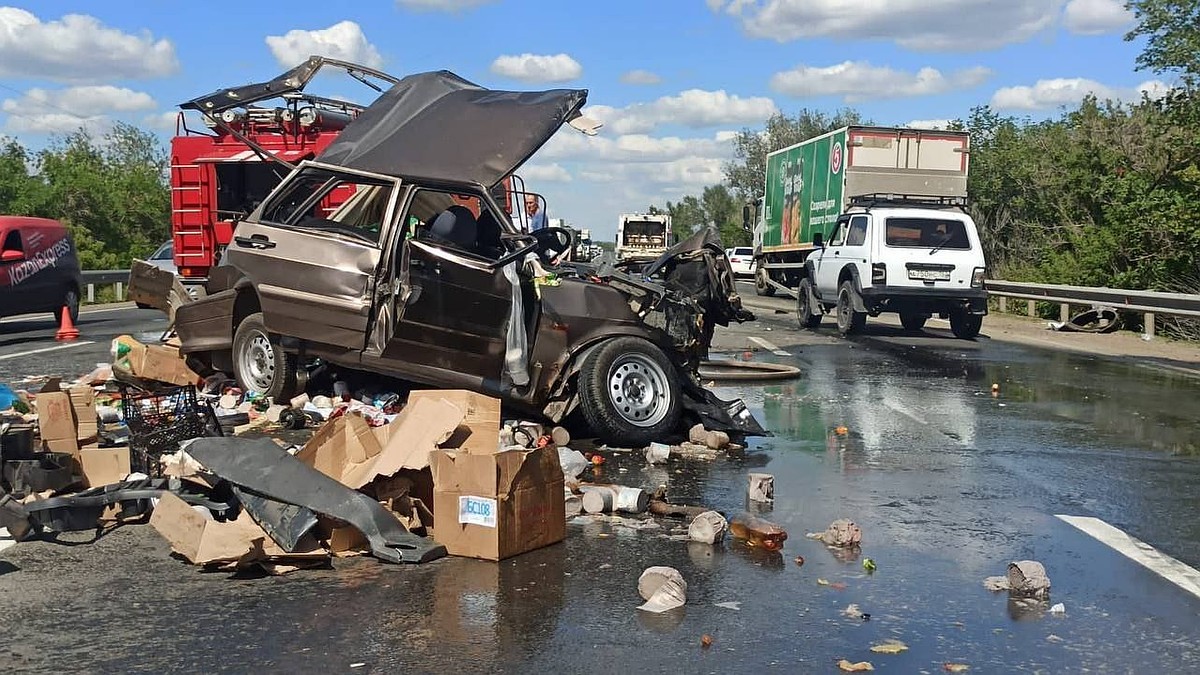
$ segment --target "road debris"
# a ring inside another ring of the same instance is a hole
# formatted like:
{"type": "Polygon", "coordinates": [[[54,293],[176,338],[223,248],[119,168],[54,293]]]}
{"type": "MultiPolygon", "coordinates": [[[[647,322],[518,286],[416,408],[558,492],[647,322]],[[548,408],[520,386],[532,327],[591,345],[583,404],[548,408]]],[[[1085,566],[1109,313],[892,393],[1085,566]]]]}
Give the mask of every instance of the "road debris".
{"type": "Polygon", "coordinates": [[[1023,597],[1044,598],[1049,596],[1051,583],[1044,567],[1040,562],[1028,560],[1011,562],[1007,570],[1007,576],[1010,594],[1023,597]]]}
{"type": "Polygon", "coordinates": [[[708,544],[714,544],[723,540],[725,533],[728,528],[728,522],[721,514],[715,511],[707,511],[696,516],[689,525],[688,536],[691,540],[708,544]]]}
{"type": "Polygon", "coordinates": [[[1050,607],[1049,612],[1050,614],[1061,615],[1065,615],[1066,611],[1065,604],[1061,603],[1057,603],[1050,607]]]}
{"type": "Polygon", "coordinates": [[[841,659],[837,664],[838,668],[845,672],[856,672],[875,671],[873,665],[869,662],[864,661],[853,663],[846,659],[841,659]]]}
{"type": "Polygon", "coordinates": [[[948,662],[943,664],[943,668],[946,672],[957,673],[967,672],[970,668],[969,665],[961,663],[952,663],[948,662]]]}
{"type": "Polygon", "coordinates": [[[893,639],[889,639],[878,645],[873,645],[870,649],[871,652],[885,654],[898,654],[908,650],[908,646],[904,642],[893,639]]]}
{"type": "Polygon", "coordinates": [[[760,473],[750,473],[748,476],[749,483],[748,488],[748,497],[751,502],[770,503],[774,501],[774,476],[770,474],[760,473]]]}
{"type": "Polygon", "coordinates": [[[869,573],[872,573],[876,571],[877,567],[873,559],[869,558],[865,558],[862,563],[863,569],[869,573]]]}
{"type": "Polygon", "coordinates": [[[749,546],[764,549],[770,551],[779,551],[788,537],[786,530],[774,523],[747,513],[741,513],[730,521],[729,525],[730,531],[734,538],[741,540],[749,546]]]}
{"type": "Polygon", "coordinates": [[[794,561],[797,566],[803,566],[805,563],[805,558],[802,556],[797,555],[794,561]]]}
{"type": "Polygon", "coordinates": [[[638,579],[638,592],[646,602],[637,608],[654,613],[660,613],[679,608],[686,603],[686,596],[687,584],[681,574],[675,568],[664,566],[654,566],[646,569],[638,579]]]}
{"type": "Polygon", "coordinates": [[[729,602],[714,603],[714,606],[722,608],[736,611],[740,611],[740,601],[731,601],[729,602]]]}
{"type": "Polygon", "coordinates": [[[830,524],[824,532],[818,533],[807,533],[807,537],[824,543],[828,546],[846,548],[858,546],[862,539],[862,532],[858,525],[847,519],[839,519],[830,524]]]}

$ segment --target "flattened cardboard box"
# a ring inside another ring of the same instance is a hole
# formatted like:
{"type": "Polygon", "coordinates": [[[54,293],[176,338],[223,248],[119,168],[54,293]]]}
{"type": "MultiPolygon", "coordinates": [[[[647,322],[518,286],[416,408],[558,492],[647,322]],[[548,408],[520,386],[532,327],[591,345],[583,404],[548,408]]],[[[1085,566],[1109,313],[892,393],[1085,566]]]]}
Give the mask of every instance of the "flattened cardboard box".
{"type": "Polygon", "coordinates": [[[455,448],[473,454],[486,454],[495,452],[498,448],[501,419],[501,403],[499,399],[467,390],[416,390],[409,394],[408,405],[411,406],[424,399],[441,399],[453,404],[463,412],[463,420],[452,437],[441,443],[442,447],[455,448]]]}
{"type": "Polygon", "coordinates": [[[108,485],[119,482],[130,474],[130,451],[128,447],[109,448],[85,447],[79,451],[78,460],[87,487],[94,487],[108,485]]]}
{"type": "Polygon", "coordinates": [[[497,561],[559,542],[565,538],[564,478],[555,446],[548,446],[537,450],[497,452],[478,454],[438,450],[430,454],[434,480],[434,539],[445,546],[451,555],[497,561]]]}

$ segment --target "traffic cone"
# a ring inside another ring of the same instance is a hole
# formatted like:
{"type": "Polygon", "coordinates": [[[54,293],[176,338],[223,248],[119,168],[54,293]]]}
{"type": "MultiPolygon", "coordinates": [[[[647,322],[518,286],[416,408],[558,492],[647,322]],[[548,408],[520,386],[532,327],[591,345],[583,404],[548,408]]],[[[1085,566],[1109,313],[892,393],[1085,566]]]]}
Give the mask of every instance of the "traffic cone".
{"type": "Polygon", "coordinates": [[[71,319],[69,307],[65,306],[62,309],[62,317],[59,328],[56,334],[55,339],[59,341],[69,341],[77,339],[80,334],[78,330],[74,325],[71,319]]]}

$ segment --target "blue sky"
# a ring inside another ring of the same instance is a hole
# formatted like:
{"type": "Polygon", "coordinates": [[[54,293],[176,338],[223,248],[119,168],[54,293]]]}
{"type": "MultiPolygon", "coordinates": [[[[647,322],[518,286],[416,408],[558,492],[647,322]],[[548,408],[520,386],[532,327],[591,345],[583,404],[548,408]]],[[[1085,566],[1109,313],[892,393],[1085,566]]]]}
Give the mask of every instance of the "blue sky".
{"type": "MultiPolygon", "coordinates": [[[[529,188],[547,196],[551,216],[591,229],[597,238],[611,238],[619,214],[693,194],[722,179],[720,168],[732,155],[729,136],[743,127],[758,128],[771,112],[854,107],[878,123],[928,125],[965,115],[972,106],[991,102],[1002,113],[1042,117],[1054,115],[1092,91],[1103,97],[1134,99],[1170,85],[1133,66],[1142,44],[1122,40],[1131,20],[1121,0],[614,0],[603,3],[541,2],[509,0],[361,0],[357,2],[175,2],[166,0],[42,0],[0,7],[0,132],[35,148],[82,125],[100,131],[119,118],[170,137],[177,103],[225,86],[269,79],[314,52],[371,65],[398,75],[445,68],[488,87],[510,89],[585,88],[590,91],[587,113],[606,124],[595,138],[565,128],[521,171],[529,188]]],[[[320,92],[359,98],[365,90],[341,79],[320,92]]]]}

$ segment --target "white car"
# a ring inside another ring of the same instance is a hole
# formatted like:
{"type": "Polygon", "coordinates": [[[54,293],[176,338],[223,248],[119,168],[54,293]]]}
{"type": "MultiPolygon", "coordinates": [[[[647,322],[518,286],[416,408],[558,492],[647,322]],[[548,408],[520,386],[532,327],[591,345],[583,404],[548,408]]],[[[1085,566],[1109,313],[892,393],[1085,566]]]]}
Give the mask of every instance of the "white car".
{"type": "Polygon", "coordinates": [[[729,259],[732,272],[735,277],[745,276],[751,278],[754,274],[754,267],[753,248],[749,247],[735,247],[727,250],[727,256],[729,259]]]}

